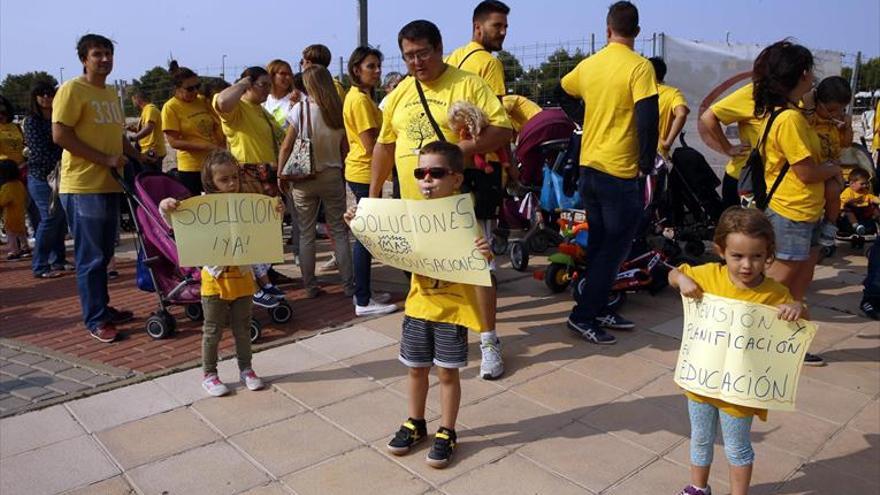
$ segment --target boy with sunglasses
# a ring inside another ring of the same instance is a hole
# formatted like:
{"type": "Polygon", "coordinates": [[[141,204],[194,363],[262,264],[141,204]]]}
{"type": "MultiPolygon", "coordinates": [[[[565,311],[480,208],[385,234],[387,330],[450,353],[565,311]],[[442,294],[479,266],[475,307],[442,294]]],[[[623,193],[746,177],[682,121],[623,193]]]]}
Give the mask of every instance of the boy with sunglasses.
{"type": "MultiPolygon", "coordinates": [[[[487,326],[477,301],[475,286],[438,280],[413,273],[409,293],[406,300],[400,347],[399,360],[409,368],[408,387],[410,393],[408,403],[409,417],[386,446],[393,455],[403,455],[427,437],[425,406],[429,385],[429,373],[432,366],[437,365],[440,385],[441,409],[440,425],[426,459],[427,464],[436,468],[445,468],[449,463],[457,442],[455,427],[461,396],[459,370],[467,365],[468,343],[468,329],[481,330],[487,326]]],[[[447,142],[436,141],[421,147],[417,166],[413,172],[419,190],[425,199],[444,198],[458,193],[463,181],[463,156],[459,147],[447,142]]],[[[486,238],[480,237],[474,241],[475,248],[488,259],[492,256],[486,238]]],[[[356,209],[352,207],[344,216],[348,223],[354,217],[356,209]]]]}

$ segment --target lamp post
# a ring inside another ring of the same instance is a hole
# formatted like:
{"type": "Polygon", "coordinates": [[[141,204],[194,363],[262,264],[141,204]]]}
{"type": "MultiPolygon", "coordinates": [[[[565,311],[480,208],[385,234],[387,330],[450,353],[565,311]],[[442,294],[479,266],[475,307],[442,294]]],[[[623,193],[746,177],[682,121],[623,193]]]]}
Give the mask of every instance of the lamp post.
{"type": "Polygon", "coordinates": [[[223,54],[221,60],[221,71],[220,76],[225,82],[225,60],[227,56],[226,54],[223,54]]]}
{"type": "Polygon", "coordinates": [[[63,78],[63,73],[64,67],[59,67],[59,83],[63,83],[64,79],[63,78]]]}

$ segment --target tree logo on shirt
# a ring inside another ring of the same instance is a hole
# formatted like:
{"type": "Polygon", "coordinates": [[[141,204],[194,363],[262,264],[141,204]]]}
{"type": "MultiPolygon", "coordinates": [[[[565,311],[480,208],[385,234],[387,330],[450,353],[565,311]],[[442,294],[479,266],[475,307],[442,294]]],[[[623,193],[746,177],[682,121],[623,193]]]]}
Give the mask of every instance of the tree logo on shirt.
{"type": "Polygon", "coordinates": [[[418,143],[415,148],[416,150],[421,149],[425,142],[435,136],[435,132],[423,111],[411,115],[411,117],[405,128],[405,130],[407,137],[410,141],[418,143]]]}

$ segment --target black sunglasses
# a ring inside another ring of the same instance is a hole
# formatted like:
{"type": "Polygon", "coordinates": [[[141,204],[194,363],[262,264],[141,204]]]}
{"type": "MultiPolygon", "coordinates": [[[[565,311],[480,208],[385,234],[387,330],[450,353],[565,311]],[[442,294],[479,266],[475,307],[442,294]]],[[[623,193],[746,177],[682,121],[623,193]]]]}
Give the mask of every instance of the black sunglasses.
{"type": "Polygon", "coordinates": [[[428,168],[416,168],[412,171],[414,176],[418,181],[423,179],[428,175],[435,179],[441,179],[453,173],[453,171],[447,168],[441,167],[430,167],[428,168]]]}

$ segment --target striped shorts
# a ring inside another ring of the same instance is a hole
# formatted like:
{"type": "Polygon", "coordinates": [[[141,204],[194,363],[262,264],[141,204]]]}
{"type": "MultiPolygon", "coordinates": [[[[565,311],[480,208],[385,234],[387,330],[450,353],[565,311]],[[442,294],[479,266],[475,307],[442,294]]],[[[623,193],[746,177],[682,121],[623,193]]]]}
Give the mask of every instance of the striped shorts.
{"type": "Polygon", "coordinates": [[[399,360],[408,367],[415,368],[431,367],[433,365],[444,368],[463,368],[467,366],[468,343],[467,328],[459,325],[429,321],[405,316],[403,321],[400,347],[399,360]]]}

